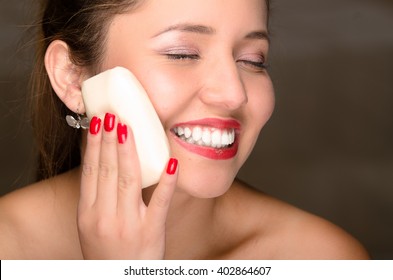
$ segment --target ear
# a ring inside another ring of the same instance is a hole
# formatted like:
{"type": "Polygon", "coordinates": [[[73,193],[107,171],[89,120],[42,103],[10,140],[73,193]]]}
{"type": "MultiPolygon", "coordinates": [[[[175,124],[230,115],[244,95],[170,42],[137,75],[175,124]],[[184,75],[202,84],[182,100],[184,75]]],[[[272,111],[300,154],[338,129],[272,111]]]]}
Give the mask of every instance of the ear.
{"type": "Polygon", "coordinates": [[[81,67],[75,65],[70,59],[68,46],[65,42],[58,40],[51,42],[45,54],[45,65],[52,87],[62,102],[73,112],[82,114],[85,113],[85,108],[83,102],[81,90],[81,84],[83,80],[82,71],[81,67]]]}

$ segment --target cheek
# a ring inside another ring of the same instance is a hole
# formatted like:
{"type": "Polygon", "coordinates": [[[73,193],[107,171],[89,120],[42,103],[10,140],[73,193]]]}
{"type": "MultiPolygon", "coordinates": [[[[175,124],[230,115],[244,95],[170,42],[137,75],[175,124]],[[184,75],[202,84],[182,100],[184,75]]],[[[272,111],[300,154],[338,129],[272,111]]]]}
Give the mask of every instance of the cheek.
{"type": "Polygon", "coordinates": [[[268,76],[262,83],[254,84],[247,90],[250,92],[248,101],[249,109],[248,113],[250,114],[248,118],[254,125],[259,127],[258,131],[264,126],[271,116],[274,110],[275,104],[275,98],[274,89],[271,81],[268,76]]]}
{"type": "Polygon", "coordinates": [[[270,91],[265,93],[265,94],[261,100],[260,104],[253,109],[259,114],[259,118],[261,121],[262,128],[270,118],[272,116],[275,106],[275,98],[274,91],[272,90],[270,91]]]}
{"type": "Polygon", "coordinates": [[[274,110],[275,104],[275,99],[274,90],[270,79],[265,81],[258,87],[254,87],[254,91],[249,96],[248,104],[248,108],[246,111],[247,116],[246,119],[246,130],[243,136],[245,141],[243,142],[245,143],[246,157],[250,154],[257,140],[261,130],[270,118],[274,110]]]}
{"type": "Polygon", "coordinates": [[[190,94],[192,85],[186,82],[187,78],[176,71],[157,69],[159,68],[147,71],[141,76],[140,80],[148,94],[151,101],[161,119],[164,123],[169,116],[180,112],[190,98],[190,94]]]}

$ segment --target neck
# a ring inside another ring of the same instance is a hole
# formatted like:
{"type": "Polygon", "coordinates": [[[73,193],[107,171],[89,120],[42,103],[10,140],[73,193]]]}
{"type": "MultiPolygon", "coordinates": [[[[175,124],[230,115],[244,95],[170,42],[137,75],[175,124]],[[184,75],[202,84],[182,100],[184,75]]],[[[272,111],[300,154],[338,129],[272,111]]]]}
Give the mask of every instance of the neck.
{"type": "MultiPolygon", "coordinates": [[[[166,237],[167,241],[166,248],[166,258],[173,259],[191,259],[206,258],[214,245],[210,240],[213,240],[213,231],[217,200],[216,198],[206,199],[202,199],[193,197],[180,190],[176,190],[173,196],[167,218],[166,229],[166,237]]],[[[143,190],[143,199],[147,206],[156,187],[150,187],[143,190]]]]}

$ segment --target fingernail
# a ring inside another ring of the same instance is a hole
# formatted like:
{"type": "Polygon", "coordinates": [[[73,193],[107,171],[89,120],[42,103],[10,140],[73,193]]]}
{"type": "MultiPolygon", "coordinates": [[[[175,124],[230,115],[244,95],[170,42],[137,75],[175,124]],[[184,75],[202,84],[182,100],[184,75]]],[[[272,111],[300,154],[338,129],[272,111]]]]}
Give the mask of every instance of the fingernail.
{"type": "Polygon", "coordinates": [[[168,163],[166,172],[168,173],[166,174],[172,175],[176,173],[178,165],[178,160],[174,158],[171,158],[168,163]]]}
{"type": "Polygon", "coordinates": [[[121,144],[125,143],[126,140],[128,135],[128,130],[126,125],[119,123],[118,122],[117,130],[118,142],[121,144]]]}
{"type": "Polygon", "coordinates": [[[108,113],[106,113],[104,121],[104,125],[105,131],[110,132],[114,129],[115,121],[115,115],[108,113]]]}
{"type": "Polygon", "coordinates": [[[101,119],[95,116],[94,116],[90,122],[90,128],[89,130],[91,134],[96,135],[97,135],[100,130],[101,126],[101,119]]]}

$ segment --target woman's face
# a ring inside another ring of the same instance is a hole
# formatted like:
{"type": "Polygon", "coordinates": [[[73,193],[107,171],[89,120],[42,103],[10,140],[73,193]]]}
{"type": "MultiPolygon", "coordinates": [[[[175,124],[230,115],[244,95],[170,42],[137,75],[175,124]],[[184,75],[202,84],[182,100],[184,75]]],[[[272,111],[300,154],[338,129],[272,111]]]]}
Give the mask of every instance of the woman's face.
{"type": "Polygon", "coordinates": [[[266,14],[266,8],[263,0],[149,0],[136,11],[115,17],[109,28],[103,70],[118,66],[122,66],[131,70],[145,88],[160,118],[168,137],[172,156],[179,160],[179,174],[178,189],[198,197],[213,197],[223,194],[230,186],[238,171],[249,155],[257,139],[260,130],[270,117],[274,106],[274,94],[271,80],[263,67],[267,56],[268,48],[266,14]]]}

